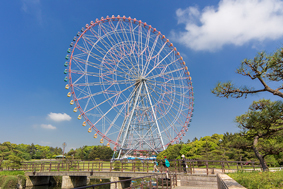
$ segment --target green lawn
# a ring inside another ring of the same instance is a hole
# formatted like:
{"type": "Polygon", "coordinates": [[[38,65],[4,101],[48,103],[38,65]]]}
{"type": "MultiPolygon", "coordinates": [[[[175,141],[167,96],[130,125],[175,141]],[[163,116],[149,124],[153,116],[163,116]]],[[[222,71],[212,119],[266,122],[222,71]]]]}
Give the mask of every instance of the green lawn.
{"type": "Polygon", "coordinates": [[[253,172],[245,172],[229,173],[228,175],[235,180],[240,184],[249,189],[283,189],[283,171],[271,172],[259,172],[255,171],[253,172]]]}
{"type": "Polygon", "coordinates": [[[0,175],[8,176],[11,175],[23,175],[26,173],[23,171],[0,171],[0,175]]]}

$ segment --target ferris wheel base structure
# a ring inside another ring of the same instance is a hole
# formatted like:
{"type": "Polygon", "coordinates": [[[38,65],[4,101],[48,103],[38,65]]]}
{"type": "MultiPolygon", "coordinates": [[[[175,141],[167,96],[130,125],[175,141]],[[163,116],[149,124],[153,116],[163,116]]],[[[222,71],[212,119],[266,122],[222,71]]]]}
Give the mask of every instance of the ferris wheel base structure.
{"type": "Polygon", "coordinates": [[[192,80],[188,67],[180,54],[170,41],[155,28],[137,19],[118,15],[99,19],[92,21],[79,31],[67,51],[64,74],[68,74],[64,80],[69,83],[64,87],[69,90],[67,97],[73,97],[69,104],[75,105],[74,112],[79,112],[78,119],[84,119],[83,126],[89,126],[88,133],[95,131],[94,138],[100,137],[100,143],[108,141],[107,146],[111,147],[118,152],[118,159],[138,152],[155,153],[165,150],[169,144],[178,143],[188,130],[193,115],[194,99],[192,80]]]}

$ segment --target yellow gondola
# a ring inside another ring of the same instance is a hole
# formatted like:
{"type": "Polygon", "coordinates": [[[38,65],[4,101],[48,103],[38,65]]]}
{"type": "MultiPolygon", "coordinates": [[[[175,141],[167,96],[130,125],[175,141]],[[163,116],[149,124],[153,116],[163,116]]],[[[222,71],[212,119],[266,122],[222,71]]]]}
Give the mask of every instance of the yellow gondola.
{"type": "Polygon", "coordinates": [[[90,127],[88,130],[89,133],[93,131],[92,130],[90,127]]]}
{"type": "Polygon", "coordinates": [[[67,97],[70,97],[71,95],[70,91],[69,93],[68,91],[67,97]]]}
{"type": "Polygon", "coordinates": [[[103,143],[103,137],[100,141],[100,143],[103,143]]]}
{"type": "Polygon", "coordinates": [[[76,114],[77,110],[77,108],[76,106],[73,110],[73,112],[75,112],[76,114]]]}
{"type": "Polygon", "coordinates": [[[86,126],[86,121],[84,121],[82,125],[82,126],[86,126]]]}
{"type": "Polygon", "coordinates": [[[81,115],[78,115],[78,116],[79,121],[82,117],[81,115]]]}
{"type": "Polygon", "coordinates": [[[65,89],[69,89],[69,85],[67,84],[66,83],[65,89]]]}
{"type": "Polygon", "coordinates": [[[107,147],[110,147],[110,143],[107,143],[107,147]]]}
{"type": "Polygon", "coordinates": [[[74,103],[74,101],[72,99],[70,102],[70,105],[73,105],[74,103]]]}
{"type": "Polygon", "coordinates": [[[95,133],[94,136],[94,138],[97,138],[97,133],[95,133]]]}

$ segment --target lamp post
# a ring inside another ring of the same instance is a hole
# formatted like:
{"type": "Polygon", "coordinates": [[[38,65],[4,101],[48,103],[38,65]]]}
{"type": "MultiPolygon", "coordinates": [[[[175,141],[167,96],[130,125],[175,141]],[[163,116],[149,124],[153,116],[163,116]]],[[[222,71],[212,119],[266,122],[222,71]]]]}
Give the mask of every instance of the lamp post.
{"type": "Polygon", "coordinates": [[[66,142],[65,141],[62,145],[63,147],[63,152],[62,161],[64,158],[65,147],[67,146],[66,142]]]}

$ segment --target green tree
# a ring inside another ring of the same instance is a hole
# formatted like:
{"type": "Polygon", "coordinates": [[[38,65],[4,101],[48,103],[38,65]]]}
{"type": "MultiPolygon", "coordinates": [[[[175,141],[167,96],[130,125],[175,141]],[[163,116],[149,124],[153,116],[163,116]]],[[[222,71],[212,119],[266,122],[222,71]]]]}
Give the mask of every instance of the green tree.
{"type": "Polygon", "coordinates": [[[180,151],[183,145],[181,144],[177,144],[173,145],[169,145],[166,150],[163,151],[158,154],[157,159],[164,159],[164,155],[165,157],[166,155],[167,159],[176,159],[178,158],[179,160],[181,156],[180,151]]]}
{"type": "Polygon", "coordinates": [[[263,92],[268,92],[279,97],[283,98],[283,94],[282,91],[283,87],[282,83],[283,77],[283,49],[278,49],[277,51],[270,55],[264,52],[260,52],[254,59],[247,60],[247,59],[243,60],[240,67],[236,71],[236,73],[249,77],[252,80],[257,80],[262,85],[262,89],[254,89],[253,87],[249,87],[244,85],[241,87],[237,87],[231,82],[217,83],[216,87],[212,91],[212,93],[219,97],[226,97],[226,98],[230,97],[234,98],[247,97],[247,95],[252,94],[263,92]],[[269,87],[276,85],[278,86],[274,88],[269,87]]]}
{"type": "Polygon", "coordinates": [[[282,140],[283,128],[283,119],[282,121],[283,113],[283,103],[280,101],[272,102],[269,100],[261,99],[263,100],[256,101],[249,107],[249,111],[242,115],[236,117],[236,121],[238,125],[242,130],[243,135],[247,141],[251,142],[247,144],[242,145],[247,147],[251,146],[256,156],[259,160],[262,166],[264,172],[268,170],[267,162],[266,164],[265,158],[267,155],[271,155],[278,154],[283,150],[283,143],[279,141],[282,140]]]}
{"type": "Polygon", "coordinates": [[[2,163],[2,167],[8,167],[14,169],[12,170],[16,169],[19,169],[21,166],[21,160],[22,160],[21,158],[14,155],[9,155],[8,158],[8,160],[7,160],[2,163]]]}

